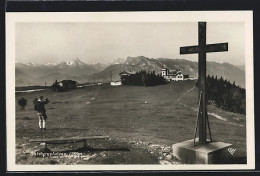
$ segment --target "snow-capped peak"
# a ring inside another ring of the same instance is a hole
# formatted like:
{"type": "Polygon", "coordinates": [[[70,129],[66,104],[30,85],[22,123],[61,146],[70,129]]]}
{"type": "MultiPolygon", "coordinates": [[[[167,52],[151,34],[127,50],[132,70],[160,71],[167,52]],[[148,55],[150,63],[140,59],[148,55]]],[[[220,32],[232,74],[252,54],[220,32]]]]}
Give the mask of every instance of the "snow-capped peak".
{"type": "Polygon", "coordinates": [[[81,59],[75,58],[71,61],[65,61],[65,64],[69,66],[74,65],[85,65],[85,63],[80,60],[81,59]]]}
{"type": "Polygon", "coordinates": [[[44,65],[48,66],[53,66],[58,64],[56,63],[48,63],[44,65]]]}
{"type": "Polygon", "coordinates": [[[16,61],[15,62],[15,67],[20,68],[27,67],[27,65],[23,63],[16,61]]]}
{"type": "Polygon", "coordinates": [[[66,65],[72,65],[74,63],[74,59],[73,61],[65,61],[66,65]]]}
{"type": "Polygon", "coordinates": [[[25,65],[30,66],[36,66],[37,64],[30,62],[26,63],[25,64],[25,65]]]}
{"type": "Polygon", "coordinates": [[[112,62],[112,64],[123,64],[125,61],[125,59],[121,58],[116,58],[118,59],[114,59],[112,62]]]}
{"type": "Polygon", "coordinates": [[[81,60],[76,57],[76,58],[73,59],[73,61],[82,62],[81,60]]]}

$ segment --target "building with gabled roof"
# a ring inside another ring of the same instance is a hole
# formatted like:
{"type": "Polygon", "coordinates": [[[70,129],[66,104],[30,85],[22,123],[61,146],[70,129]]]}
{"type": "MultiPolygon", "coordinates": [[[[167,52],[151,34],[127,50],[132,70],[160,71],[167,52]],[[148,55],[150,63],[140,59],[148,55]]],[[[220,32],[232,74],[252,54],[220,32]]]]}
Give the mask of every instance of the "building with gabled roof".
{"type": "Polygon", "coordinates": [[[136,72],[126,71],[122,71],[124,72],[119,73],[121,82],[121,84],[125,82],[128,76],[136,74],[136,72]]]}
{"type": "Polygon", "coordinates": [[[174,70],[170,70],[166,68],[163,68],[161,71],[161,76],[162,76],[168,81],[183,81],[184,79],[184,75],[182,73],[180,69],[174,70]]]}
{"type": "Polygon", "coordinates": [[[134,74],[136,74],[136,72],[124,71],[118,74],[121,76],[128,76],[134,74]]]}

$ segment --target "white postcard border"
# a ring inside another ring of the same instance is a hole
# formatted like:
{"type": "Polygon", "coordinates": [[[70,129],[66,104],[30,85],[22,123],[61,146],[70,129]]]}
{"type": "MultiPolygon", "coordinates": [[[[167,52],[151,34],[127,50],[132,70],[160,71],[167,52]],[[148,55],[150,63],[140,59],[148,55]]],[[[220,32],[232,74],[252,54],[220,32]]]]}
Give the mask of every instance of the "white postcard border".
{"type": "Polygon", "coordinates": [[[253,15],[252,11],[199,11],[188,12],[181,11],[177,12],[24,12],[7,12],[6,15],[6,112],[7,140],[7,171],[63,171],[86,170],[90,171],[105,170],[231,170],[254,169],[255,167],[254,114],[254,85],[253,62],[253,15]],[[65,165],[17,165],[15,161],[15,82],[15,22],[199,22],[197,21],[218,22],[244,22],[246,34],[245,40],[246,78],[246,113],[247,151],[247,164],[209,165],[65,165]]]}

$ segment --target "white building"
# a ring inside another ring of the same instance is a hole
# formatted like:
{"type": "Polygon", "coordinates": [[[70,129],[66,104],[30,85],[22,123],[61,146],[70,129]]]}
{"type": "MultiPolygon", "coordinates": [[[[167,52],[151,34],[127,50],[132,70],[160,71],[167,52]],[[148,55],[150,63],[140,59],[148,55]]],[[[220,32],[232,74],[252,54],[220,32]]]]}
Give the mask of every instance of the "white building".
{"type": "Polygon", "coordinates": [[[181,71],[182,70],[170,70],[165,68],[161,70],[161,75],[168,81],[182,81],[184,80],[184,76],[181,71]]]}
{"type": "Polygon", "coordinates": [[[121,81],[111,81],[110,84],[112,86],[118,86],[122,85],[121,81]]]}

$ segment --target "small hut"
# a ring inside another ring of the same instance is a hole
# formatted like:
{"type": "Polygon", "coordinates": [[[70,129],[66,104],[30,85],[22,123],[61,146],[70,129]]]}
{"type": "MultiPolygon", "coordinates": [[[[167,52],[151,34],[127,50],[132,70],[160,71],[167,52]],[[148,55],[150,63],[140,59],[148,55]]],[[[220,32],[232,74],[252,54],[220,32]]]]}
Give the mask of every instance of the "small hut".
{"type": "Polygon", "coordinates": [[[54,91],[65,91],[70,89],[74,89],[77,88],[77,84],[79,84],[75,81],[71,80],[63,80],[59,82],[55,81],[55,83],[53,83],[52,88],[54,91]]]}

